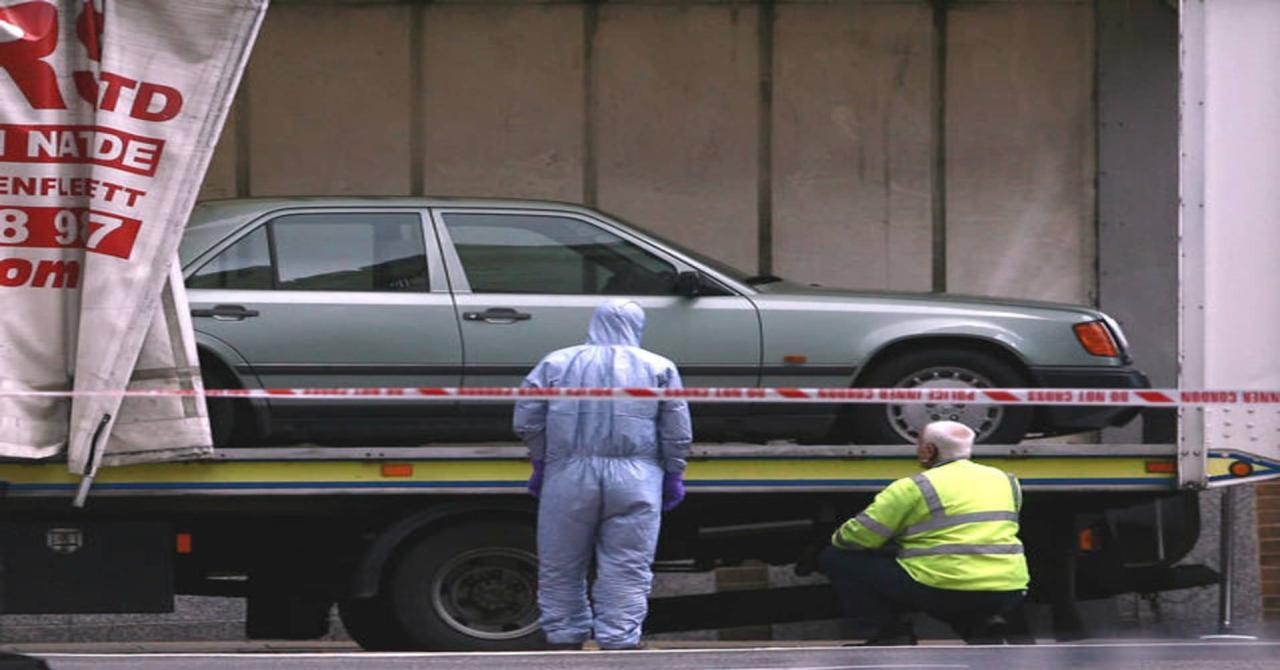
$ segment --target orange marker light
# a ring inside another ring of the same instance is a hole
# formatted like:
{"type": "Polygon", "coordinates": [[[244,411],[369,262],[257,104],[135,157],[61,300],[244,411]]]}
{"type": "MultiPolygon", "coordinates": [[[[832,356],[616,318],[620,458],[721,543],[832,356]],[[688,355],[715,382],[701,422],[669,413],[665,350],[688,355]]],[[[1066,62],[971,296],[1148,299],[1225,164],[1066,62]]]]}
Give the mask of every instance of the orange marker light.
{"type": "Polygon", "coordinates": [[[1079,549],[1083,551],[1095,551],[1098,547],[1097,539],[1092,528],[1086,528],[1078,532],[1078,539],[1079,549]]]}
{"type": "Polygon", "coordinates": [[[789,364],[802,364],[807,363],[808,359],[806,355],[784,355],[783,358],[784,363],[789,364]]]}
{"type": "Polygon", "coordinates": [[[1088,353],[1097,356],[1115,357],[1119,356],[1119,351],[1110,333],[1102,322],[1097,321],[1087,323],[1076,324],[1073,329],[1078,340],[1088,353]]]}
{"type": "Polygon", "coordinates": [[[1147,473],[1176,474],[1176,463],[1173,461],[1147,461],[1145,464],[1145,470],[1147,473]]]}
{"type": "Polygon", "coordinates": [[[385,463],[381,465],[381,473],[383,477],[412,477],[414,470],[413,463],[385,463]]]}
{"type": "Polygon", "coordinates": [[[193,550],[193,538],[191,533],[182,532],[176,534],[176,553],[181,554],[191,554],[193,550]]]}
{"type": "Polygon", "coordinates": [[[1241,461],[1233,461],[1228,468],[1230,474],[1236,477],[1246,477],[1253,474],[1253,466],[1249,463],[1241,461]]]}

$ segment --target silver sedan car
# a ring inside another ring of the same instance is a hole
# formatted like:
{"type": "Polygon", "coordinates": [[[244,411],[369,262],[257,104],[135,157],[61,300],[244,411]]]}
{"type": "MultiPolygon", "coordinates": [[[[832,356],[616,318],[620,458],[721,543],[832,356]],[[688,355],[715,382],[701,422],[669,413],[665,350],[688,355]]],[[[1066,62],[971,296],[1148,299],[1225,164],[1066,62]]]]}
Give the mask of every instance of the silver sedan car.
{"type": "MultiPolygon", "coordinates": [[[[431,198],[291,198],[212,201],[197,206],[180,249],[206,384],[211,388],[435,386],[514,386],[546,352],[581,342],[592,310],[607,296],[625,296],[643,305],[649,316],[644,345],[678,363],[687,386],[972,388],[993,387],[1146,387],[1146,377],[1131,367],[1123,335],[1114,320],[1089,307],[945,295],[835,290],[746,273],[593,209],[557,202],[431,198]]],[[[946,417],[969,424],[987,443],[1015,443],[1027,436],[1081,431],[1127,422],[1137,410],[1118,408],[1028,408],[970,404],[932,405],[710,404],[693,405],[699,441],[825,440],[881,444],[910,442],[927,421],[946,417]]],[[[217,445],[304,441],[326,444],[411,444],[512,439],[509,404],[275,400],[213,400],[210,410],[217,445]]]]}

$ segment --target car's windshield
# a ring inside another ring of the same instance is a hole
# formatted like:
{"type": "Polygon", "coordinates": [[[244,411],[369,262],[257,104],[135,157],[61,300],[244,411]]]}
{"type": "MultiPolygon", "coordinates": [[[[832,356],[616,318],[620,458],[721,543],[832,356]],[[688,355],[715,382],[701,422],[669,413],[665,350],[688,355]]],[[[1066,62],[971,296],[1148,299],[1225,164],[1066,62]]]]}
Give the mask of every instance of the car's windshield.
{"type": "Polygon", "coordinates": [[[725,262],[700,253],[653,231],[616,215],[610,214],[612,218],[672,249],[738,282],[751,284],[755,276],[725,262]]]}

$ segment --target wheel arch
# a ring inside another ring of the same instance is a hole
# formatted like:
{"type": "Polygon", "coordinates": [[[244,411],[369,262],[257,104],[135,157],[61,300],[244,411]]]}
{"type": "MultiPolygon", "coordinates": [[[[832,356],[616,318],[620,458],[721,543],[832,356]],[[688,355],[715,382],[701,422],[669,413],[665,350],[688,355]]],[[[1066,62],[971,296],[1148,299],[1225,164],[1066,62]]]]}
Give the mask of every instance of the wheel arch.
{"type": "MultiPolygon", "coordinates": [[[[202,368],[207,364],[226,374],[239,388],[263,388],[260,380],[253,373],[243,374],[238,370],[249,368],[248,364],[241,354],[227,343],[219,339],[198,331],[196,331],[196,345],[199,362],[202,368]]],[[[258,434],[265,434],[269,425],[269,416],[265,402],[255,398],[239,400],[249,411],[258,434]]]]}
{"type": "Polygon", "coordinates": [[[860,368],[853,381],[853,386],[858,386],[873,371],[879,366],[897,356],[912,352],[930,349],[953,348],[966,349],[995,356],[1016,368],[1029,382],[1031,378],[1029,367],[1025,359],[1009,344],[995,337],[973,334],[921,334],[903,336],[884,343],[871,354],[860,368]]]}

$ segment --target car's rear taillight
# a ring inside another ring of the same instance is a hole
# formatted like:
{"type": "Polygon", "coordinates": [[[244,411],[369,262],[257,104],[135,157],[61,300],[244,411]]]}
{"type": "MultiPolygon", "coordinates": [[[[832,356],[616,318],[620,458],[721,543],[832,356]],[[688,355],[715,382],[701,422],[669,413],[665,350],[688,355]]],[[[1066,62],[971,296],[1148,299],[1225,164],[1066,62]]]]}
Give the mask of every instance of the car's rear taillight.
{"type": "Polygon", "coordinates": [[[1120,355],[1117,345],[1104,323],[1100,321],[1087,322],[1089,323],[1076,324],[1073,329],[1078,340],[1087,352],[1095,356],[1116,357],[1120,355]]]}

